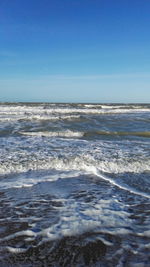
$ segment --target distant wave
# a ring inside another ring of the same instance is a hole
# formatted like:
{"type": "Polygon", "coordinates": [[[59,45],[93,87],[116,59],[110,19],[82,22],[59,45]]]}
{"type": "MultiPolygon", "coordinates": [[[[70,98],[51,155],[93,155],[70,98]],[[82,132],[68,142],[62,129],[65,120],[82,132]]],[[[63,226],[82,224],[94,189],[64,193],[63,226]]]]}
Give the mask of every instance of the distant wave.
{"type": "Polygon", "coordinates": [[[117,131],[113,132],[109,131],[97,131],[77,132],[69,130],[65,130],[67,131],[50,131],[52,132],[47,131],[31,132],[18,132],[23,135],[33,136],[58,137],[77,137],[79,138],[84,137],[88,137],[97,135],[112,136],[136,136],[150,138],[150,131],[137,132],[125,131],[117,131]]]}
{"type": "Polygon", "coordinates": [[[53,137],[81,137],[85,134],[82,132],[76,132],[68,130],[66,131],[50,132],[46,131],[40,132],[18,132],[23,135],[34,136],[53,137]]]}
{"type": "Polygon", "coordinates": [[[56,106],[49,105],[49,107],[39,106],[10,106],[4,105],[6,106],[1,106],[0,115],[5,117],[6,115],[17,116],[21,116],[25,115],[26,117],[29,116],[44,115],[51,116],[49,115],[68,114],[72,114],[72,113],[76,114],[80,113],[81,114],[102,114],[127,113],[136,112],[134,113],[143,112],[150,112],[150,108],[149,106],[145,106],[117,105],[119,106],[113,105],[83,105],[81,106],[77,105],[76,107],[65,104],[63,107],[58,106],[54,107],[56,106]]]}

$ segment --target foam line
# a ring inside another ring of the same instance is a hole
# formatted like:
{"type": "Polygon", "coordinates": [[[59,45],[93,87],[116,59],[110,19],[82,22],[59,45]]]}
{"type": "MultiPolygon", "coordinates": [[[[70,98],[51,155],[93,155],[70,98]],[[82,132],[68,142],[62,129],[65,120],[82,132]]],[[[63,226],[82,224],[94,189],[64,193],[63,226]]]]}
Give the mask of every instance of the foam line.
{"type": "Polygon", "coordinates": [[[119,184],[112,179],[107,177],[102,174],[96,169],[95,170],[93,173],[97,176],[101,178],[106,181],[107,181],[111,184],[121,189],[129,192],[133,194],[137,195],[150,199],[150,195],[146,194],[147,193],[140,192],[136,190],[132,189],[134,188],[127,187],[123,185],[119,184]]]}

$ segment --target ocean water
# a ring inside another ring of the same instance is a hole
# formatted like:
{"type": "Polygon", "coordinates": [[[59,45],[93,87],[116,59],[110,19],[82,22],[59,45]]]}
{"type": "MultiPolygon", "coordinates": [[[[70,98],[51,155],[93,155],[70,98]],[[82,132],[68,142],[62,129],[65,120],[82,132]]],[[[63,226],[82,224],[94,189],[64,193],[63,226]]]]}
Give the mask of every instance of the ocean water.
{"type": "Polygon", "coordinates": [[[0,267],[7,267],[32,267],[54,266],[58,267],[87,266],[117,267],[128,266],[137,267],[150,266],[150,104],[90,104],[10,103],[0,103],[0,267]]]}

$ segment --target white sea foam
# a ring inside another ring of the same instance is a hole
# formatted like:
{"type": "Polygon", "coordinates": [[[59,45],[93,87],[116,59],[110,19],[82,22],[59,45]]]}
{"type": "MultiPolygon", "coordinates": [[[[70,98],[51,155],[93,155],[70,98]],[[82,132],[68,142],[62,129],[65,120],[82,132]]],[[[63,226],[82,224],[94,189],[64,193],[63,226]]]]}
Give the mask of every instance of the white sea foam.
{"type": "Polygon", "coordinates": [[[20,114],[12,115],[11,113],[11,116],[8,114],[4,116],[2,116],[0,117],[0,121],[5,122],[17,121],[20,120],[31,121],[38,120],[36,121],[46,120],[51,121],[66,120],[70,120],[79,119],[80,117],[80,115],[65,115],[61,114],[56,115],[46,114],[47,115],[41,114],[42,115],[38,114],[26,114],[26,116],[23,112],[22,114],[18,115],[20,114]]]}
{"type": "Polygon", "coordinates": [[[9,252],[17,254],[19,253],[23,253],[27,251],[27,247],[26,249],[24,248],[18,248],[7,246],[6,248],[9,252]]]}
{"type": "MultiPolygon", "coordinates": [[[[48,194],[52,193],[57,195],[57,201],[61,202],[62,206],[55,208],[56,212],[59,212],[59,220],[47,227],[42,228],[39,232],[34,232],[34,227],[36,227],[36,222],[30,230],[21,231],[12,235],[8,235],[8,236],[2,239],[2,241],[7,241],[12,239],[18,236],[23,236],[27,237],[26,241],[31,240],[30,237],[36,238],[36,237],[40,236],[41,242],[37,245],[40,245],[47,241],[52,240],[59,239],[65,236],[73,236],[82,234],[85,232],[90,232],[95,231],[101,227],[101,229],[111,227],[112,231],[119,233],[123,232],[124,226],[128,226],[130,221],[128,217],[128,213],[124,211],[124,204],[120,202],[120,203],[115,199],[98,199],[96,204],[77,201],[69,195],[75,191],[80,193],[80,189],[87,189],[89,185],[88,186],[86,182],[83,186],[78,183],[74,182],[73,184],[68,181],[60,180],[61,181],[41,183],[36,185],[32,189],[33,195],[35,194],[42,193],[44,196],[48,194]],[[118,207],[118,211],[114,208],[109,208],[114,205],[118,207]],[[112,219],[108,221],[108,215],[112,219]]],[[[15,198],[20,201],[20,198],[26,199],[28,195],[25,189],[23,189],[16,191],[15,198]]],[[[19,252],[18,250],[14,250],[15,254],[19,252]]],[[[126,230],[126,233],[130,233],[130,230],[126,230]]],[[[32,198],[31,194],[30,196],[31,200],[32,198]]],[[[111,245],[110,241],[108,245],[111,245]]],[[[11,191],[10,194],[11,197],[11,191]]]]}
{"type": "Polygon", "coordinates": [[[16,237],[21,236],[35,236],[36,235],[33,231],[29,230],[24,230],[13,234],[11,234],[5,237],[1,238],[0,237],[0,242],[5,241],[7,241],[16,237]]]}

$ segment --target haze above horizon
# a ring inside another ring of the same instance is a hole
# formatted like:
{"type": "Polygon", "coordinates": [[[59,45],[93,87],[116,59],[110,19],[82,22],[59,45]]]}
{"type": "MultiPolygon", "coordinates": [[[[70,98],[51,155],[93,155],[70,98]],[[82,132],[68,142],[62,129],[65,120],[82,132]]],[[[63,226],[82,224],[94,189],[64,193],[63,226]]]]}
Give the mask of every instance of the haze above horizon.
{"type": "Polygon", "coordinates": [[[149,32],[150,26],[150,1],[143,0],[132,1],[106,0],[78,0],[74,1],[66,0],[57,0],[53,1],[43,0],[31,0],[21,1],[17,0],[11,1],[1,0],[0,7],[0,101],[43,102],[109,102],[146,103],[150,102],[150,36],[149,32]]]}

